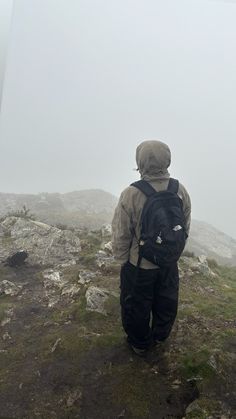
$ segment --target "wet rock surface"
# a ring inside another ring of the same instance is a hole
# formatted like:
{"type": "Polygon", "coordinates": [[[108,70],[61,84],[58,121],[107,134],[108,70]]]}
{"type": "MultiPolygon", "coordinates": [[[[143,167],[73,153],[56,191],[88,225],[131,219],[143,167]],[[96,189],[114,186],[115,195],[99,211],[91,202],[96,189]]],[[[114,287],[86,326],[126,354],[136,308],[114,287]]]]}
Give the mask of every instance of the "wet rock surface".
{"type": "Polygon", "coordinates": [[[90,311],[95,311],[103,314],[107,314],[106,313],[104,306],[105,301],[108,299],[109,293],[107,290],[99,288],[94,286],[90,286],[87,290],[85,295],[87,304],[86,305],[86,309],[90,311]]]}
{"type": "Polygon", "coordinates": [[[20,285],[16,285],[15,283],[8,280],[2,280],[0,283],[0,295],[6,294],[5,295],[15,296],[19,294],[22,288],[20,285]]]}
{"type": "Polygon", "coordinates": [[[89,283],[95,281],[97,277],[98,277],[100,273],[99,272],[95,272],[83,269],[84,270],[80,270],[79,274],[79,278],[78,283],[82,285],[88,284],[89,283]]]}
{"type": "Polygon", "coordinates": [[[19,252],[23,249],[28,255],[28,263],[32,264],[51,265],[57,265],[65,263],[74,264],[79,257],[81,247],[79,238],[71,231],[67,230],[62,230],[43,223],[18,217],[6,217],[6,219],[0,224],[5,234],[0,236],[0,261],[4,261],[10,256],[12,259],[12,254],[19,252]]]}
{"type": "Polygon", "coordinates": [[[192,276],[197,273],[198,274],[209,277],[215,277],[216,275],[209,267],[207,259],[205,255],[202,255],[197,258],[189,257],[182,257],[182,262],[184,263],[185,267],[185,273],[187,268],[188,276],[192,276]]]}

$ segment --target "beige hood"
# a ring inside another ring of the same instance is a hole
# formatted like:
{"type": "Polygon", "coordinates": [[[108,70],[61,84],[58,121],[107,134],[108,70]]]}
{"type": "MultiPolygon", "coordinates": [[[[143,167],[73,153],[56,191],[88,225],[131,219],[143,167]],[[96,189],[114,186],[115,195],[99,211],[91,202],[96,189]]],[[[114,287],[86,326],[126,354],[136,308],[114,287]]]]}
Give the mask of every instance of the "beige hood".
{"type": "Polygon", "coordinates": [[[153,140],[143,142],[136,148],[136,160],[139,171],[141,175],[141,178],[145,180],[164,179],[169,177],[168,167],[170,166],[171,160],[171,153],[169,147],[161,141],[153,140]]]}

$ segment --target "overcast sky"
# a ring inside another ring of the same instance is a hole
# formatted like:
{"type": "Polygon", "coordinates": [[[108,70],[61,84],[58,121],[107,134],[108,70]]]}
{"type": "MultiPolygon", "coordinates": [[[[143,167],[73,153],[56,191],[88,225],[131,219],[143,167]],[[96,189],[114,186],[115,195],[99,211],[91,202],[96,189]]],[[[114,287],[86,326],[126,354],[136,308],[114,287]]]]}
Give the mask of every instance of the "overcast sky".
{"type": "Polygon", "coordinates": [[[12,0],[0,0],[0,102],[1,104],[1,100],[3,81],[4,74],[6,59],[7,49],[10,37],[9,35],[11,23],[12,8],[12,4],[13,4],[12,0]]]}
{"type": "MultiPolygon", "coordinates": [[[[215,0],[69,0],[16,0],[15,4],[3,93],[0,130],[0,192],[31,192],[54,191],[64,192],[89,188],[101,188],[117,195],[136,178],[135,151],[137,145],[144,139],[159,139],[168,143],[172,151],[171,175],[178,178],[188,189],[192,198],[194,217],[209,222],[236,238],[235,210],[236,206],[235,181],[236,131],[236,2],[215,0]]],[[[0,0],[0,5],[5,14],[5,35],[0,37],[6,40],[8,31],[10,1],[0,0]]],[[[1,72],[4,65],[1,58],[1,72]]]]}

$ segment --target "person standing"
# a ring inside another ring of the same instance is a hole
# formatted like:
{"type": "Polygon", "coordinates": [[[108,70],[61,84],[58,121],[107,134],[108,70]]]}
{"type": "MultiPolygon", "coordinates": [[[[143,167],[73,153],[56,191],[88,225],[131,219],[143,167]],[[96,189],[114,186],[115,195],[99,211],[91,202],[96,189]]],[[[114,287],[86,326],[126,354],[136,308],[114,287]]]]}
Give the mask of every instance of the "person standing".
{"type": "Polygon", "coordinates": [[[191,203],[189,195],[184,186],[175,179],[171,179],[168,169],[171,162],[171,153],[169,147],[161,141],[152,140],[143,142],[136,148],[136,160],[141,180],[132,184],[122,192],[112,220],[112,244],[114,257],[121,264],[120,281],[121,292],[120,296],[122,323],[127,336],[128,343],[137,355],[143,356],[150,347],[166,340],[169,336],[177,314],[178,302],[179,279],[177,262],[184,248],[189,233],[191,217],[191,203]],[[150,326],[151,313],[152,321],[150,326]]]}

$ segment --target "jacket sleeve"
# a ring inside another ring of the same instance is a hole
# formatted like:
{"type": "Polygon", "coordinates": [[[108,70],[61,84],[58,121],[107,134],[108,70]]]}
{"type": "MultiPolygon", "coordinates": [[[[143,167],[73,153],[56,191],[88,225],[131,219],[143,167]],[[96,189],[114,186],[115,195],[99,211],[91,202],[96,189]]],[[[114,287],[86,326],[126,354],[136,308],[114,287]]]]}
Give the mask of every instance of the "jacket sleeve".
{"type": "Polygon", "coordinates": [[[130,211],[128,211],[128,207],[125,203],[125,199],[126,191],[124,191],[121,195],[117,206],[115,210],[114,216],[112,222],[112,243],[113,253],[115,258],[119,263],[123,264],[129,260],[129,253],[133,238],[133,232],[131,216],[130,211]]]}
{"type": "Polygon", "coordinates": [[[189,235],[191,222],[191,200],[189,195],[187,191],[184,187],[185,186],[181,185],[178,193],[183,202],[183,208],[184,216],[185,228],[188,235],[189,235]]]}

